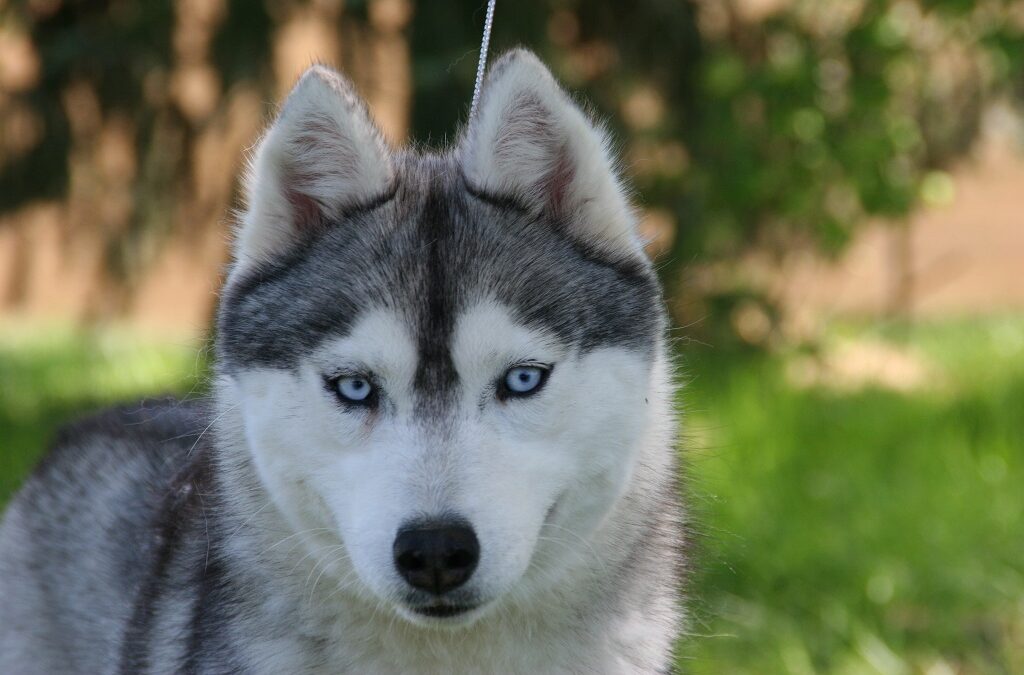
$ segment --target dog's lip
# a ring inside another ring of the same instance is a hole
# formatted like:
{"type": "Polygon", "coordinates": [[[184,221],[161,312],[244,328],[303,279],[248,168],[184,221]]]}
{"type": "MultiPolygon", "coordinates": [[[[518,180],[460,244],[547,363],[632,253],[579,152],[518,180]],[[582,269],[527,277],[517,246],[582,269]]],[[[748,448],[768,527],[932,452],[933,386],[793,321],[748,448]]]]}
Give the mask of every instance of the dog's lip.
{"type": "Polygon", "coordinates": [[[478,605],[460,604],[433,604],[435,605],[418,606],[409,608],[414,612],[421,615],[433,618],[449,618],[461,615],[470,612],[478,607],[478,605]]]}
{"type": "Polygon", "coordinates": [[[564,495],[564,493],[558,495],[548,508],[545,515],[544,524],[546,525],[552,522],[564,495]]]}

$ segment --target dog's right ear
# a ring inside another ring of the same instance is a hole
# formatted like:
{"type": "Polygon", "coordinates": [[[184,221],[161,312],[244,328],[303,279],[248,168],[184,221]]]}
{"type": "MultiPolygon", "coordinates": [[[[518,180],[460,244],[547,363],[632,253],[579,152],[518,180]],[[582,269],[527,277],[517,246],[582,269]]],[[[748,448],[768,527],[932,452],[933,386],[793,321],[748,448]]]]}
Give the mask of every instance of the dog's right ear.
{"type": "Polygon", "coordinates": [[[259,143],[250,163],[245,180],[246,205],[236,243],[235,256],[240,266],[267,261],[288,251],[320,230],[341,220],[346,210],[373,202],[387,193],[392,184],[392,167],[389,149],[363,102],[348,81],[335,71],[322,66],[313,66],[304,73],[285,101],[276,119],[259,143]]]}

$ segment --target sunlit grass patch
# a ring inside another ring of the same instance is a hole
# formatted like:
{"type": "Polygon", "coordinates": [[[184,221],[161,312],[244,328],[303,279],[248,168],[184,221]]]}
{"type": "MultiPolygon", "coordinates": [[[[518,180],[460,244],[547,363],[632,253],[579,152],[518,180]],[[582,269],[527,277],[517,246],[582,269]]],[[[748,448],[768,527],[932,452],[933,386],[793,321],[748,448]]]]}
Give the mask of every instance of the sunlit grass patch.
{"type": "Polygon", "coordinates": [[[1024,599],[1024,331],[1024,318],[1006,318],[904,329],[841,328],[834,339],[868,340],[921,356],[936,380],[905,389],[867,380],[857,387],[833,386],[826,380],[796,384],[784,374],[798,354],[769,357],[691,353],[687,359],[695,382],[685,395],[693,412],[688,421],[706,446],[691,449],[698,520],[703,520],[703,560],[695,591],[701,600],[695,632],[715,636],[689,642],[679,663],[693,673],[1022,673],[1020,627],[1024,599]]]}

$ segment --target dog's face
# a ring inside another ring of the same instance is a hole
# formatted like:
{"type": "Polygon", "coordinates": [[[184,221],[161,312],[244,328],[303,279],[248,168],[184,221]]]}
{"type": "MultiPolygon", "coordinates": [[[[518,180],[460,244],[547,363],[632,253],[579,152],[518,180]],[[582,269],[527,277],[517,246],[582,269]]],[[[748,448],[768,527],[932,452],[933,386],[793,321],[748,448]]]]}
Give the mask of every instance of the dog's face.
{"type": "Polygon", "coordinates": [[[532,55],[519,52],[497,62],[483,94],[481,107],[456,152],[443,156],[397,155],[386,148],[361,103],[338,75],[317,67],[303,77],[257,151],[249,183],[249,203],[220,314],[221,401],[238,408],[254,467],[274,502],[338,585],[386,604],[416,624],[463,625],[502,602],[525,601],[549,590],[569,567],[595,564],[590,538],[624,493],[649,421],[651,376],[663,322],[658,285],[633,232],[631,215],[609,163],[602,138],[532,55]]]}

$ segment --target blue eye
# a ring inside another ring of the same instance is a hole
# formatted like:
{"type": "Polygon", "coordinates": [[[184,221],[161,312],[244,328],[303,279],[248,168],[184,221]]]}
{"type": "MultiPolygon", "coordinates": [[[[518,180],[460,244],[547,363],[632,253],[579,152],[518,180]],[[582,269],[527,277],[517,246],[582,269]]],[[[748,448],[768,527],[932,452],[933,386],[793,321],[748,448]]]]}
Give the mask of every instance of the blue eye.
{"type": "Polygon", "coordinates": [[[552,368],[535,365],[515,366],[507,371],[499,387],[499,398],[522,397],[531,395],[539,391],[543,386],[552,368]]]}
{"type": "Polygon", "coordinates": [[[355,375],[351,376],[343,376],[335,380],[334,387],[339,397],[345,402],[356,405],[371,405],[374,399],[375,390],[369,379],[364,376],[355,375]]]}

